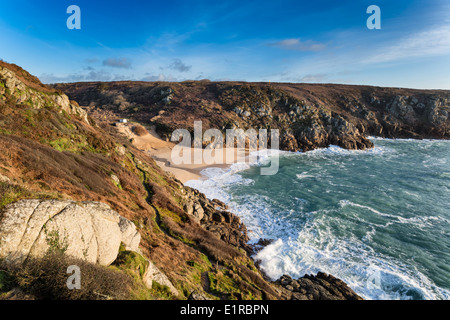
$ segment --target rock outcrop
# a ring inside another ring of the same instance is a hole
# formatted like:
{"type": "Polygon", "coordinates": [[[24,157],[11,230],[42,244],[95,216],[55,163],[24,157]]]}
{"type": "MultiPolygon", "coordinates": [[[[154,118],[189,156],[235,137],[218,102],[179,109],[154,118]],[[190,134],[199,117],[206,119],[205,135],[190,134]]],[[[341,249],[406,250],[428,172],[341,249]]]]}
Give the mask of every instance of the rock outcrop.
{"type": "Polygon", "coordinates": [[[198,291],[193,291],[188,298],[188,300],[212,300],[209,298],[204,294],[198,291]]]}
{"type": "Polygon", "coordinates": [[[216,199],[212,200],[207,199],[205,195],[197,190],[185,186],[186,191],[184,208],[187,214],[191,216],[196,221],[205,229],[209,231],[228,244],[244,249],[247,253],[252,253],[252,248],[247,243],[249,240],[246,227],[241,221],[239,217],[232,213],[226,211],[227,205],[216,199]]]}
{"type": "Polygon", "coordinates": [[[152,288],[153,286],[153,281],[154,281],[163,286],[167,286],[172,294],[175,296],[179,296],[179,292],[173,285],[166,275],[159,270],[151,261],[148,261],[148,266],[143,277],[143,280],[145,284],[148,288],[152,288]]]}
{"type": "Polygon", "coordinates": [[[116,259],[121,243],[125,245],[127,249],[135,251],[139,250],[140,236],[132,222],[122,217],[116,212],[110,209],[108,205],[96,202],[86,202],[80,203],[72,201],[46,200],[23,200],[6,207],[0,214],[0,257],[11,263],[23,263],[29,256],[38,257],[43,255],[50,250],[60,250],[71,256],[102,265],[109,265],[116,259]]]}
{"type": "Polygon", "coordinates": [[[35,109],[39,109],[49,107],[55,107],[60,109],[60,112],[65,112],[69,114],[78,116],[87,123],[89,123],[87,112],[74,101],[70,101],[67,95],[44,86],[37,79],[33,79],[34,82],[27,81],[22,77],[25,75],[30,78],[33,77],[23,70],[21,75],[16,74],[13,69],[18,69],[18,67],[13,68],[10,66],[7,67],[0,64],[0,101],[9,99],[16,104],[23,104],[35,109]]]}
{"type": "Polygon", "coordinates": [[[282,295],[284,299],[289,300],[361,300],[363,299],[359,296],[341,280],[327,274],[319,272],[316,276],[311,275],[307,275],[297,280],[292,279],[289,275],[284,275],[274,283],[278,285],[282,288],[282,295]]]}

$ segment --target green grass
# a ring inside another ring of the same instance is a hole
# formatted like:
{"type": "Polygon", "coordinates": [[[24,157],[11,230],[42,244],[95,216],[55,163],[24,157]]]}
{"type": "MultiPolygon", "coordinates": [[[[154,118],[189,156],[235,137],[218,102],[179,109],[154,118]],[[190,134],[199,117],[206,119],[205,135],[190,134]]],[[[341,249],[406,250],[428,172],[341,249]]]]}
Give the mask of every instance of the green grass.
{"type": "Polygon", "coordinates": [[[118,189],[123,190],[123,189],[120,183],[116,182],[115,180],[111,178],[112,183],[118,188],[118,189]]]}
{"type": "Polygon", "coordinates": [[[148,288],[142,280],[149,265],[149,261],[139,253],[131,251],[127,251],[122,243],[121,245],[118,256],[111,268],[118,270],[130,276],[133,280],[133,286],[130,293],[130,298],[134,300],[146,300],[165,299],[163,300],[173,299],[170,289],[166,286],[163,286],[154,281],[152,283],[152,288],[148,288]]]}
{"type": "Polygon", "coordinates": [[[22,96],[25,92],[17,88],[16,87],[15,92],[17,92],[17,94],[21,96],[21,94],[22,96]]]}
{"type": "Polygon", "coordinates": [[[170,219],[179,224],[186,220],[185,219],[185,218],[180,217],[179,215],[165,208],[161,208],[159,207],[157,208],[161,215],[162,216],[170,218],[170,219]]]}
{"type": "Polygon", "coordinates": [[[61,152],[64,151],[71,151],[75,150],[75,149],[72,143],[66,138],[60,138],[55,140],[54,140],[49,143],[54,149],[61,152]]]}
{"type": "Polygon", "coordinates": [[[59,194],[54,192],[33,192],[26,189],[18,185],[14,185],[6,182],[0,182],[0,211],[5,207],[10,204],[18,201],[24,199],[60,199],[64,198],[59,194]]]}
{"type": "Polygon", "coordinates": [[[143,276],[149,265],[148,260],[138,253],[131,251],[127,251],[124,247],[122,243],[119,250],[119,254],[114,264],[116,266],[120,269],[125,271],[129,271],[130,275],[137,279],[141,279],[143,276]]]}
{"type": "Polygon", "coordinates": [[[31,109],[27,109],[25,112],[26,119],[32,127],[35,127],[36,125],[34,119],[34,111],[31,109]]]}
{"type": "Polygon", "coordinates": [[[225,270],[214,273],[210,272],[208,275],[210,283],[210,288],[211,292],[217,295],[226,294],[231,294],[231,298],[233,297],[233,293],[240,293],[234,281],[228,275],[228,270],[225,270]]]}
{"type": "Polygon", "coordinates": [[[201,253],[200,255],[200,259],[204,261],[206,264],[209,270],[212,266],[212,265],[209,259],[205,254],[201,253]]]}
{"type": "Polygon", "coordinates": [[[71,138],[64,137],[53,140],[47,143],[56,150],[61,152],[66,151],[79,154],[83,151],[87,151],[96,153],[98,151],[94,147],[90,146],[86,141],[84,141],[82,136],[76,135],[71,135],[71,138]]]}
{"type": "Polygon", "coordinates": [[[30,192],[23,188],[19,186],[10,184],[5,182],[0,182],[0,210],[7,206],[8,205],[17,201],[23,198],[26,198],[31,196],[31,192],[30,192]]]}
{"type": "Polygon", "coordinates": [[[211,293],[219,297],[225,295],[231,300],[237,299],[250,300],[256,300],[261,299],[261,297],[257,297],[250,291],[242,288],[246,286],[242,286],[242,282],[247,283],[247,286],[250,286],[256,288],[256,286],[250,282],[245,280],[240,276],[238,271],[233,268],[227,269],[229,268],[225,267],[221,269],[216,269],[215,272],[209,272],[208,275],[210,283],[210,289],[211,293]]]}

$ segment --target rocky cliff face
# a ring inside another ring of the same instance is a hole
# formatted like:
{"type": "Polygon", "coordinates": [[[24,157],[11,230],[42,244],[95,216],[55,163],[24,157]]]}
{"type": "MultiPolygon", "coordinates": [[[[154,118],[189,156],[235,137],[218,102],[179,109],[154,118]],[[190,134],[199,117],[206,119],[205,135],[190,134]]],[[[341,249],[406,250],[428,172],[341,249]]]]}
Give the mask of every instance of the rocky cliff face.
{"type": "Polygon", "coordinates": [[[250,83],[191,81],[180,83],[154,83],[132,82],[59,84],[55,86],[83,105],[113,117],[127,117],[142,123],[155,125],[160,134],[168,139],[175,129],[182,128],[192,130],[194,121],[199,120],[203,121],[203,131],[213,127],[223,131],[229,128],[279,129],[281,137],[281,148],[285,150],[298,151],[305,151],[334,144],[349,149],[363,149],[373,147],[367,136],[378,136],[390,138],[449,138],[450,92],[441,90],[420,90],[371,87],[366,86],[250,83]]]}

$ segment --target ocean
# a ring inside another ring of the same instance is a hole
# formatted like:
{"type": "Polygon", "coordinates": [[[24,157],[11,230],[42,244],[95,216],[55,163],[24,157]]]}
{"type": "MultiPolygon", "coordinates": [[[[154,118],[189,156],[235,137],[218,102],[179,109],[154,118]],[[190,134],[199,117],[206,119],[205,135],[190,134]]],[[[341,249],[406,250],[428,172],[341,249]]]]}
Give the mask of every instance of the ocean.
{"type": "Polygon", "coordinates": [[[296,278],[322,271],[333,275],[345,281],[354,291],[366,299],[450,299],[450,141],[428,140],[396,140],[371,138],[375,145],[373,149],[365,151],[348,151],[335,146],[303,153],[279,152],[280,166],[278,174],[271,176],[260,176],[260,166],[266,165],[268,159],[264,159],[257,165],[235,164],[228,169],[214,168],[205,169],[202,173],[206,179],[185,183],[206,194],[207,198],[216,198],[228,204],[231,211],[241,217],[248,228],[252,243],[261,238],[272,239],[272,243],[259,252],[254,258],[261,261],[260,268],[274,281],[284,274],[296,278]]]}

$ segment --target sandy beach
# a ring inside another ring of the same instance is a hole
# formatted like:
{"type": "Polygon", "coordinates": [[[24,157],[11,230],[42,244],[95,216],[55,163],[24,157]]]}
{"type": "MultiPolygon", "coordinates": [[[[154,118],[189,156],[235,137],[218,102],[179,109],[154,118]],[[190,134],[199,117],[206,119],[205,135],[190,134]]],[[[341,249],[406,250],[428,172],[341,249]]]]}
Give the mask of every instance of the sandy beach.
{"type": "Polygon", "coordinates": [[[212,153],[212,157],[213,163],[207,163],[203,160],[201,164],[194,164],[194,159],[193,157],[195,149],[191,148],[191,164],[175,164],[172,160],[172,151],[176,144],[169,141],[162,140],[153,128],[149,130],[145,134],[137,135],[132,128],[137,124],[131,123],[117,123],[118,131],[129,139],[135,147],[151,156],[161,168],[173,175],[184,184],[188,181],[202,179],[201,171],[209,167],[228,168],[232,163],[226,162],[226,155],[227,151],[232,154],[233,162],[237,162],[238,157],[244,157],[248,155],[248,150],[239,149],[235,148],[231,149],[224,148],[222,152],[212,153]]]}

